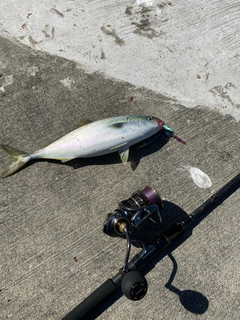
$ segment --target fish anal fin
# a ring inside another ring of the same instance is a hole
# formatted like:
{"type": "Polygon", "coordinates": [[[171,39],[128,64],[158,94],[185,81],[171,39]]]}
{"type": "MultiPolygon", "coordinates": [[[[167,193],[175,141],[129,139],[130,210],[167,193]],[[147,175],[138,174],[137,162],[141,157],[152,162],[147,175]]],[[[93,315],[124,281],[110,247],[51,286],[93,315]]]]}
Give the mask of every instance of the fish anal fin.
{"type": "Polygon", "coordinates": [[[63,163],[67,162],[73,159],[74,158],[63,158],[59,159],[60,158],[56,159],[59,160],[63,163]]]}
{"type": "Polygon", "coordinates": [[[68,158],[53,157],[47,156],[48,157],[42,156],[41,159],[55,160],[60,161],[63,163],[64,163],[73,159],[74,159],[74,157],[68,158]]]}

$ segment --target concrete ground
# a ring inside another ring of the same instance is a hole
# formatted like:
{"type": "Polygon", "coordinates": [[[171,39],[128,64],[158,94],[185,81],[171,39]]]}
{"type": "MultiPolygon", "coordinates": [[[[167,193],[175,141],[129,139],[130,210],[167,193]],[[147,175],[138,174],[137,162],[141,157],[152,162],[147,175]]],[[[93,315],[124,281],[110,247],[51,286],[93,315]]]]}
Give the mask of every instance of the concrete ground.
{"type": "MultiPolygon", "coordinates": [[[[209,4],[204,0],[198,7],[190,2],[127,1],[110,3],[97,2],[67,3],[63,12],[61,1],[51,1],[48,8],[45,0],[37,8],[32,0],[18,7],[15,2],[2,1],[1,6],[0,68],[0,142],[31,153],[47,145],[75,128],[81,118],[100,119],[117,115],[140,114],[154,115],[163,119],[187,144],[183,145],[172,139],[168,141],[163,137],[143,149],[132,148],[131,157],[139,164],[133,171],[129,163],[123,167],[117,154],[88,159],[78,159],[65,164],[55,161],[37,161],[28,165],[14,175],[0,181],[0,220],[1,224],[0,243],[0,300],[0,319],[61,319],[103,282],[115,275],[124,262],[126,245],[124,240],[107,236],[102,231],[102,225],[108,213],[114,211],[119,201],[130,196],[132,192],[151,184],[165,200],[166,208],[163,214],[165,227],[179,216],[193,211],[229,180],[239,173],[240,163],[239,104],[239,60],[238,21],[240,5],[232,1],[209,4]]],[[[90,315],[87,319],[239,319],[240,302],[239,191],[236,187],[220,205],[216,207],[166,251],[154,259],[144,270],[149,286],[147,297],[137,302],[129,301],[118,291],[90,315]]],[[[11,159],[0,150],[0,171],[6,167],[11,159]]],[[[134,248],[132,255],[140,251],[134,248]]]]}

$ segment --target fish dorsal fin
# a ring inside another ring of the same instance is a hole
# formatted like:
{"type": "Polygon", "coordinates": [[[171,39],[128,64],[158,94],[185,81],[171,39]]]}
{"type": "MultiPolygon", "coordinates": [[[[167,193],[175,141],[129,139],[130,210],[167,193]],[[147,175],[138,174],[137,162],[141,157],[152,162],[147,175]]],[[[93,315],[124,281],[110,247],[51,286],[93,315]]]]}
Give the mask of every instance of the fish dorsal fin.
{"type": "Polygon", "coordinates": [[[92,120],[87,119],[83,118],[83,120],[82,118],[78,124],[77,123],[76,129],[86,125],[93,122],[92,120]]]}
{"type": "Polygon", "coordinates": [[[129,148],[126,149],[122,148],[124,149],[120,149],[119,152],[120,157],[123,164],[125,165],[127,163],[129,155],[129,148]]]}

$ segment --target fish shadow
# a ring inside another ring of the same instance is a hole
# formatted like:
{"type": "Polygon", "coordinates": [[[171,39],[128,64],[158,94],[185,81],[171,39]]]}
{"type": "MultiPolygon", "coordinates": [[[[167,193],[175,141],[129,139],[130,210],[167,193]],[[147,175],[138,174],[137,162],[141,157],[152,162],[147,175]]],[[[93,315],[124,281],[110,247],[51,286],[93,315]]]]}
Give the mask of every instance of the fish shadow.
{"type": "MultiPolygon", "coordinates": [[[[130,147],[129,152],[129,157],[128,161],[133,171],[137,168],[139,164],[141,159],[159,151],[165,144],[167,144],[170,138],[161,133],[160,137],[158,132],[157,134],[151,137],[156,140],[142,147],[142,142],[141,142],[130,147]]],[[[72,167],[74,169],[78,169],[86,166],[103,165],[107,165],[118,164],[122,162],[117,152],[112,153],[100,156],[85,158],[77,158],[61,164],[72,167]]],[[[47,160],[50,162],[59,163],[59,161],[53,160],[47,160]]]]}

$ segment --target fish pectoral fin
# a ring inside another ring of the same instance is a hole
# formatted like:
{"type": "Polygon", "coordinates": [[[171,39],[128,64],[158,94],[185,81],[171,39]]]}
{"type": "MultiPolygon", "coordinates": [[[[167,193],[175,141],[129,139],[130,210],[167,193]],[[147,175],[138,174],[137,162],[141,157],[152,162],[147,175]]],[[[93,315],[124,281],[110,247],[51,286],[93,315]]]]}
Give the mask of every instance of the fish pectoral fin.
{"type": "Polygon", "coordinates": [[[93,121],[88,119],[82,118],[84,119],[81,119],[79,123],[76,125],[76,129],[86,125],[93,122],[93,121]]]}
{"type": "Polygon", "coordinates": [[[112,150],[118,149],[119,154],[122,162],[124,163],[122,164],[126,164],[128,160],[129,154],[129,148],[124,146],[128,145],[127,144],[127,142],[124,142],[124,143],[117,145],[109,149],[112,150]]]}
{"type": "Polygon", "coordinates": [[[123,164],[125,165],[127,163],[129,156],[129,148],[125,149],[120,149],[119,152],[120,157],[123,164]]]}

